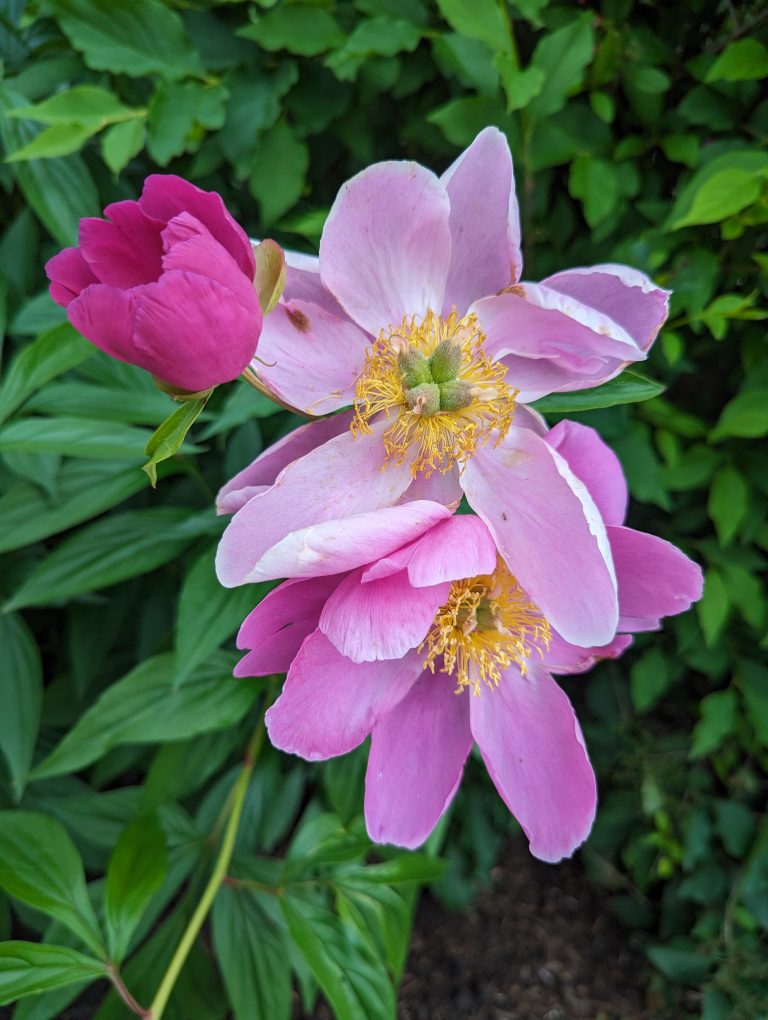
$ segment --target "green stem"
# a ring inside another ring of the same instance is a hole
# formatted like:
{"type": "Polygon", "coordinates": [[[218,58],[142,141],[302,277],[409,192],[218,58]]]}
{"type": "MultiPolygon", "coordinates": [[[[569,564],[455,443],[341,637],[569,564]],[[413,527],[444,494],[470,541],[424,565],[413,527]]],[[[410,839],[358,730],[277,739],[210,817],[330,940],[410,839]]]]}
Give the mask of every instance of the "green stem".
{"type": "Polygon", "coordinates": [[[220,849],[212,873],[192,916],[189,921],[150,1007],[147,1016],[151,1020],[160,1020],[182,969],[212,905],[217,892],[225,876],[231,860],[244,803],[252,772],[264,741],[265,731],[263,716],[246,749],[243,765],[229,798],[229,814],[220,849]]]}

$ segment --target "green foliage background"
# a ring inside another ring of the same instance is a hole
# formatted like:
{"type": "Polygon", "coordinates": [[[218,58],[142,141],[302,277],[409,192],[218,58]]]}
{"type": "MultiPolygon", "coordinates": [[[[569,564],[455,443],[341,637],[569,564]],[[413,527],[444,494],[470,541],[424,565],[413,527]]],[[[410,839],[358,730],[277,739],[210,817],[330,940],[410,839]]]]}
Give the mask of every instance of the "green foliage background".
{"type": "MultiPolygon", "coordinates": [[[[267,587],[228,592],[216,586],[211,560],[221,526],[210,509],[216,487],[297,422],[240,383],[217,391],[178,457],[161,465],[157,492],[140,470],[147,438],[172,407],[142,373],[104,357],[74,333],[46,295],[42,264],[109,201],[137,196],[146,173],[166,168],[220,193],[253,237],[269,234],[286,246],[314,251],[329,206],[342,180],[378,158],[412,158],[441,171],[487,123],[506,131],[516,159],[528,280],[574,264],[627,261],[673,290],[671,321],[654,347],[646,372],[667,386],[662,397],[585,413],[621,456],[633,495],[630,523],[681,543],[706,569],[706,592],[696,610],[639,639],[628,655],[566,685],[579,707],[602,790],[598,822],[582,857],[593,881],[608,887],[613,910],[648,948],[651,998],[660,1012],[736,1020],[767,1015],[768,827],[764,814],[768,752],[765,567],[768,548],[768,357],[765,341],[768,197],[766,16],[762,3],[549,3],[545,0],[320,0],[316,3],[129,0],[7,0],[0,13],[4,236],[0,248],[0,287],[7,332],[0,389],[0,718],[0,884],[8,891],[0,916],[3,935],[27,940],[0,944],[0,1001],[15,1001],[17,1020],[52,1019],[92,981],[98,1020],[130,1015],[104,982],[106,958],[124,965],[125,982],[140,1002],[149,1002],[204,881],[243,749],[260,713],[263,682],[230,681],[234,630],[267,587]]],[[[454,907],[468,903],[514,826],[473,761],[453,813],[423,854],[372,856],[359,819],[363,755],[312,767],[264,748],[249,787],[230,881],[215,900],[210,953],[196,946],[165,1016],[280,1020],[290,1015],[292,981],[309,1009],[320,988],[341,1020],[393,1018],[415,890],[426,879],[454,907]]],[[[576,418],[589,399],[550,405],[576,418]]]]}

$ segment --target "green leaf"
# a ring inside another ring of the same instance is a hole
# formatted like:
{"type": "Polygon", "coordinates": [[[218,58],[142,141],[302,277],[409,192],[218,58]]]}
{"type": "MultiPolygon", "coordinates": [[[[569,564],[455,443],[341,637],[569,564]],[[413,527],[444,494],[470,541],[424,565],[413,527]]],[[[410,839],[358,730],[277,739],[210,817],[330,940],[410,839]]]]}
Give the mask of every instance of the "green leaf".
{"type": "Polygon", "coordinates": [[[485,96],[471,96],[452,100],[429,113],[426,119],[440,128],[447,140],[456,146],[467,146],[475,137],[488,123],[494,123],[504,131],[509,131],[512,119],[498,98],[485,96]]]}
{"type": "Polygon", "coordinates": [[[350,922],[340,919],[320,903],[295,892],[288,892],[279,900],[292,937],[331,1005],[338,1020],[369,1020],[373,1016],[379,1020],[394,1020],[396,1007],[394,988],[377,952],[350,922]]]}
{"type": "Polygon", "coordinates": [[[185,578],[179,595],[176,649],[176,683],[182,683],[192,669],[207,658],[218,646],[238,629],[248,614],[272,587],[272,583],[249,585],[227,590],[218,582],[215,572],[216,547],[214,546],[204,552],[195,562],[185,578]]]}
{"type": "Polygon", "coordinates": [[[616,209],[620,195],[620,185],[615,166],[609,162],[589,157],[577,157],[571,164],[569,183],[569,190],[572,196],[581,200],[585,218],[590,227],[594,228],[609,216],[616,209]]]}
{"type": "Polygon", "coordinates": [[[667,977],[674,982],[698,985],[705,979],[715,962],[715,956],[700,954],[691,950],[665,946],[651,946],[646,951],[652,963],[667,977]]]}
{"type": "Polygon", "coordinates": [[[175,684],[175,656],[170,652],[147,660],[105,691],[47,758],[34,769],[33,777],[37,779],[76,771],[99,759],[112,748],[123,745],[165,743],[228,727],[240,721],[254,702],[261,685],[248,679],[232,679],[233,657],[219,654],[197,669],[181,688],[175,684]]]}
{"type": "Polygon", "coordinates": [[[437,0],[440,12],[449,24],[459,35],[484,42],[493,52],[502,51],[511,52],[510,28],[498,4],[493,0],[437,0]]]}
{"type": "Polygon", "coordinates": [[[533,120],[543,120],[563,108],[569,95],[580,88],[583,81],[585,69],[593,57],[594,45],[591,14],[585,14],[578,17],[569,24],[543,37],[537,44],[530,65],[539,69],[544,76],[544,86],[528,105],[526,111],[533,120]]]}
{"type": "Polygon", "coordinates": [[[0,451],[21,451],[33,453],[57,453],[70,456],[100,459],[117,459],[135,461],[139,459],[151,435],[147,429],[139,428],[116,422],[102,422],[97,425],[91,420],[63,417],[29,417],[0,426],[0,451]]]}
{"type": "Polygon", "coordinates": [[[737,673],[738,681],[743,696],[747,718],[752,726],[758,739],[764,747],[768,747],[768,669],[759,663],[748,660],[742,660],[739,664],[737,673]]]}
{"type": "Polygon", "coordinates": [[[524,109],[535,96],[539,95],[545,83],[545,76],[540,68],[533,66],[523,69],[519,68],[516,60],[511,54],[503,53],[498,53],[494,60],[494,67],[498,70],[507,98],[507,112],[524,109]]]}
{"type": "Polygon", "coordinates": [[[23,811],[2,811],[0,815],[0,884],[10,895],[60,921],[82,940],[86,946],[100,956],[104,955],[101,932],[87,893],[81,858],[67,832],[60,823],[45,815],[23,811]]]}
{"type": "Polygon", "coordinates": [[[727,465],[717,472],[710,488],[708,502],[708,512],[715,526],[721,546],[726,547],[736,534],[749,509],[749,487],[745,479],[734,467],[727,465]]]}
{"type": "Polygon", "coordinates": [[[753,204],[758,198],[764,181],[768,176],[768,154],[752,149],[740,149],[730,151],[714,158],[698,170],[679,192],[667,221],[668,229],[675,230],[690,226],[720,222],[753,204]]]}
{"type": "Polygon", "coordinates": [[[221,85],[210,86],[195,82],[161,82],[157,88],[149,108],[147,147],[152,158],[162,166],[167,165],[171,159],[199,147],[206,129],[222,128],[225,118],[226,91],[221,85]]]}
{"type": "Polygon", "coordinates": [[[9,115],[15,117],[23,117],[49,124],[93,126],[94,130],[98,130],[110,124],[144,115],[144,110],[126,106],[110,91],[94,85],[80,85],[56,93],[39,103],[23,107],[17,107],[9,111],[9,115]]]}
{"type": "Polygon", "coordinates": [[[260,306],[263,314],[267,315],[275,308],[285,287],[287,270],[284,252],[277,243],[270,239],[266,239],[260,243],[253,246],[256,269],[254,284],[257,290],[260,306]]]}
{"type": "Polygon", "coordinates": [[[403,51],[412,52],[417,48],[422,36],[422,29],[410,21],[380,16],[359,22],[352,32],[343,46],[328,57],[325,62],[340,81],[352,81],[366,60],[376,56],[393,57],[403,51]]]}
{"type": "Polygon", "coordinates": [[[743,390],[726,404],[710,437],[714,441],[728,437],[751,438],[760,438],[768,434],[768,387],[759,387],[751,389],[743,390]]]}
{"type": "Polygon", "coordinates": [[[6,760],[11,778],[13,795],[17,801],[23,791],[33,754],[38,732],[43,690],[42,665],[37,643],[21,616],[14,614],[0,616],[0,660],[3,664],[0,673],[0,748],[6,760]]]}
{"type": "Polygon", "coordinates": [[[61,27],[76,50],[82,52],[86,64],[93,69],[126,74],[136,77],[155,74],[172,80],[200,72],[199,59],[191,45],[179,16],[159,0],[53,0],[50,7],[61,27]]]}
{"type": "Polygon", "coordinates": [[[106,165],[111,169],[114,174],[119,174],[127,165],[141,150],[144,144],[146,132],[146,125],[145,120],[139,118],[112,125],[101,137],[101,145],[102,157],[106,165]]]}
{"type": "Polygon", "coordinates": [[[344,34],[335,18],[324,9],[298,3],[279,7],[260,17],[255,23],[238,30],[237,35],[257,42],[265,49],[271,51],[283,50],[303,56],[315,56],[344,43],[344,34]]]}
{"type": "Polygon", "coordinates": [[[250,191],[260,204],[262,220],[267,226],[273,223],[296,203],[302,194],[309,161],[308,150],[304,142],[298,140],[285,120],[281,119],[263,136],[249,181],[250,191]]]}
{"type": "Polygon", "coordinates": [[[736,693],[732,688],[714,692],[706,696],[700,703],[700,718],[694,729],[690,754],[690,758],[700,758],[716,750],[734,730],[736,718],[736,693]]]}
{"type": "Polygon", "coordinates": [[[129,578],[145,574],[174,559],[196,538],[210,530],[209,522],[201,515],[176,507],[155,507],[147,509],[129,511],[104,518],[84,528],[63,542],[33,570],[5,606],[5,611],[36,605],[47,605],[116,584],[129,578]]]}
{"type": "Polygon", "coordinates": [[[265,902],[265,898],[249,890],[222,885],[217,894],[212,915],[214,949],[236,1020],[288,1020],[292,1014],[292,991],[288,944],[285,931],[265,902]]]}
{"type": "Polygon", "coordinates": [[[87,125],[67,124],[53,124],[36,135],[34,139],[20,149],[14,151],[5,158],[8,163],[38,159],[46,159],[69,155],[80,150],[84,144],[99,128],[91,124],[87,125]]]}
{"type": "Polygon", "coordinates": [[[163,884],[168,864],[165,835],[154,815],[142,815],[132,822],[122,833],[111,856],[107,872],[105,910],[108,943],[111,961],[121,963],[128,951],[131,939],[151,899],[163,884]]]}
{"type": "Polygon", "coordinates": [[[157,478],[156,464],[173,457],[180,449],[189,430],[204,409],[208,399],[207,395],[197,399],[184,401],[157,429],[148,441],[145,452],[151,458],[142,468],[149,478],[153,488],[156,486],[157,478]]]}
{"type": "Polygon", "coordinates": [[[107,976],[105,964],[68,947],[20,941],[0,942],[0,1004],[12,1003],[25,996],[38,994],[51,989],[82,982],[89,982],[107,976]]]}
{"type": "Polygon", "coordinates": [[[563,414],[648,400],[659,395],[665,388],[663,384],[644,377],[631,370],[625,370],[620,376],[597,387],[566,393],[553,393],[534,402],[530,405],[542,413],[552,413],[563,414]]]}
{"type": "Polygon", "coordinates": [[[711,567],[706,573],[703,596],[697,605],[697,611],[707,646],[711,647],[717,641],[730,613],[730,599],[721,573],[711,567]]]}
{"type": "Polygon", "coordinates": [[[631,668],[631,689],[632,699],[635,709],[639,712],[645,712],[655,705],[668,688],[672,678],[665,654],[658,648],[651,648],[636,661],[631,668]]]}
{"type": "Polygon", "coordinates": [[[731,43],[718,57],[709,69],[704,80],[708,83],[719,81],[739,81],[758,80],[768,76],[768,50],[764,44],[753,38],[745,38],[731,43]]]}
{"type": "Polygon", "coordinates": [[[22,349],[5,375],[0,386],[0,423],[4,420],[33,393],[50,380],[81,363],[93,353],[95,347],[78,334],[67,322],[56,326],[22,349]]]}

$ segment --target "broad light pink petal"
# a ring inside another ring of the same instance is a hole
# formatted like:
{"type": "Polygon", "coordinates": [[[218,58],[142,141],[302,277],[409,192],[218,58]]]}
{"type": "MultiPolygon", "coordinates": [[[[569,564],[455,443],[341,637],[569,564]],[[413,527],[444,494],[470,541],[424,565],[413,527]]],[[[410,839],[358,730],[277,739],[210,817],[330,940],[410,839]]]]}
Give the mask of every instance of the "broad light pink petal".
{"type": "Polygon", "coordinates": [[[286,261],[286,280],[282,298],[284,302],[300,300],[316,305],[337,318],[346,318],[346,314],[338,302],[322,283],[320,276],[319,257],[287,250],[284,252],[286,261]]]}
{"type": "MultiPolygon", "coordinates": [[[[348,431],[286,466],[270,489],[253,497],[234,517],[222,536],[217,555],[217,571],[219,579],[226,587],[286,575],[279,570],[284,564],[280,554],[271,560],[278,573],[266,572],[267,554],[284,539],[298,531],[331,521],[340,523],[329,530],[342,541],[348,517],[393,506],[411,479],[410,463],[386,464],[381,435],[389,422],[374,423],[372,434],[354,439],[348,431]]],[[[338,569],[327,559],[325,569],[314,569],[312,573],[330,573],[338,569]]],[[[302,546],[288,542],[290,555],[295,556],[302,546]]]]}
{"type": "Polygon", "coordinates": [[[592,267],[572,269],[555,274],[542,281],[544,285],[576,299],[585,304],[600,311],[624,328],[641,350],[646,351],[650,348],[667,316],[670,292],[656,286],[650,278],[637,270],[621,265],[605,264],[592,267]]]}
{"type": "Polygon", "coordinates": [[[463,494],[460,483],[458,470],[455,466],[447,472],[434,472],[427,478],[423,473],[419,473],[414,479],[401,497],[401,502],[406,502],[414,500],[427,499],[449,506],[458,506],[463,494]]]}
{"type": "Polygon", "coordinates": [[[464,765],[472,745],[467,695],[457,695],[450,677],[440,674],[423,673],[407,694],[373,729],[366,777],[365,812],[367,831],[373,841],[411,848],[418,847],[425,841],[451,802],[461,781],[464,765]]]}
{"type": "Polygon", "coordinates": [[[385,328],[399,326],[406,315],[423,316],[430,307],[434,311],[441,310],[451,254],[448,196],[435,175],[417,164],[409,162],[383,162],[367,168],[342,186],[325,224],[320,246],[321,280],[353,319],[375,337],[385,328]]]}
{"type": "Polygon", "coordinates": [[[162,225],[144,214],[138,204],[132,201],[125,201],[109,205],[104,211],[112,221],[95,218],[85,218],[80,221],[79,232],[79,243],[84,259],[101,282],[123,288],[134,287],[157,280],[160,275],[162,247],[160,232],[162,225]]]}
{"type": "Polygon", "coordinates": [[[270,446],[249,465],[237,474],[219,490],[216,500],[217,514],[233,514],[247,503],[252,497],[272,485],[281,471],[290,463],[331,439],[347,431],[352,417],[352,411],[317,420],[299,427],[270,446]]]}
{"type": "Polygon", "coordinates": [[[570,674],[581,673],[591,668],[598,662],[607,658],[616,659],[632,644],[632,636],[625,634],[618,634],[605,646],[585,648],[568,643],[557,633],[553,631],[550,646],[543,652],[542,665],[548,672],[556,674],[570,674]]]}
{"type": "Polygon", "coordinates": [[[522,268],[519,216],[516,197],[511,153],[505,136],[494,126],[483,130],[442,176],[441,183],[445,186],[450,202],[451,261],[443,307],[444,314],[449,313],[453,305],[462,315],[472,303],[517,282],[522,268]]]}
{"type": "Polygon", "coordinates": [[[324,605],[319,622],[320,629],[343,655],[355,662],[400,658],[419,645],[429,630],[439,609],[448,598],[450,582],[417,588],[412,585],[405,571],[363,584],[361,580],[362,570],[356,570],[342,581],[324,605]]]}
{"type": "Polygon", "coordinates": [[[501,555],[516,579],[556,630],[571,643],[586,646],[607,644],[615,634],[618,617],[616,586],[605,527],[585,486],[574,476],[561,456],[532,431],[513,427],[498,447],[481,449],[465,465],[461,479],[469,503],[489,527],[501,555]]]}
{"type": "Polygon", "coordinates": [[[287,672],[303,641],[316,629],[323,605],[339,583],[339,576],[288,580],[272,591],[256,606],[243,623],[238,634],[237,647],[250,650],[234,669],[234,676],[260,676],[287,672]]]}
{"type": "Polygon", "coordinates": [[[183,212],[187,212],[202,222],[216,240],[226,248],[246,275],[253,281],[255,273],[255,261],[250,240],[245,232],[229,213],[220,195],[202,190],[179,176],[156,174],[146,178],[139,204],[147,215],[166,222],[183,212]]]}
{"type": "Polygon", "coordinates": [[[541,667],[533,663],[524,678],[516,668],[509,667],[496,690],[485,690],[477,697],[470,697],[470,719],[472,731],[493,782],[506,805],[519,822],[529,840],[531,853],[539,859],[553,863],[570,856],[588,837],[595,816],[597,795],[595,779],[578,721],[566,695],[541,667]]]}
{"type": "Polygon", "coordinates": [[[319,630],[304,642],[290,670],[281,695],[265,715],[269,737],[274,746],[286,752],[296,754],[308,760],[321,760],[347,753],[362,742],[380,719],[388,713],[403,698],[422,671],[421,658],[413,654],[404,659],[355,664],[342,656],[319,630]]]}
{"type": "Polygon", "coordinates": [[[139,290],[135,322],[134,344],[142,359],[138,363],[169,383],[192,391],[201,390],[237,378],[249,363],[258,343],[261,326],[261,314],[257,298],[250,311],[246,310],[230,289],[206,277],[184,271],[172,270],[165,273],[158,282],[146,285],[139,290]]]}
{"type": "Polygon", "coordinates": [[[71,324],[84,336],[102,350],[113,357],[129,363],[143,365],[142,355],[136,351],[133,341],[133,333],[137,302],[137,292],[124,290],[103,284],[95,284],[87,288],[68,305],[68,317],[71,324]]]}
{"type": "Polygon", "coordinates": [[[546,436],[546,440],[566,461],[571,470],[587,487],[606,525],[621,525],[625,518],[628,499],[628,490],[622,467],[616,455],[593,428],[565,420],[557,424],[546,436]]]}
{"type": "Polygon", "coordinates": [[[55,302],[64,308],[87,287],[95,283],[99,283],[98,279],[85,261],[79,248],[71,247],[64,249],[46,263],[45,270],[50,282],[50,295],[55,302]]]}
{"type": "Polygon", "coordinates": [[[619,605],[622,630],[655,629],[655,624],[661,617],[678,614],[685,611],[702,596],[703,579],[701,568],[674,545],[653,535],[622,527],[610,527],[608,533],[614,558],[619,590],[619,605]],[[650,627],[642,626],[645,620],[650,627]]]}
{"type": "Polygon", "coordinates": [[[364,365],[366,351],[370,343],[368,335],[346,317],[340,318],[311,303],[299,299],[280,303],[265,319],[258,352],[259,361],[253,366],[259,377],[281,399],[309,414],[319,415],[328,413],[353,403],[356,383],[364,365]]]}

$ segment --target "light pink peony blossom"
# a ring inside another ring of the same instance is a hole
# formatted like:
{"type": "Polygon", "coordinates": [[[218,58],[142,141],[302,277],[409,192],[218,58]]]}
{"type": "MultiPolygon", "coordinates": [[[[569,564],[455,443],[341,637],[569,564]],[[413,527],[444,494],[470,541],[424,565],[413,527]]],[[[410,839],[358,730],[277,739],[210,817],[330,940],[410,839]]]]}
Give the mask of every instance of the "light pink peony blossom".
{"type": "Polygon", "coordinates": [[[65,249],[46,264],[52,299],[67,309],[69,321],[88,339],[112,357],[140,366],[168,384],[188,391],[202,391],[238,377],[254,356],[262,328],[262,312],[254,286],[255,264],[252,246],[245,232],[232,218],[218,193],[206,192],[175,175],[153,175],[147,178],[140,200],[115,202],[104,210],[108,219],[86,218],[80,222],[79,246],[65,249]]]}
{"type": "Polygon", "coordinates": [[[550,392],[593,386],[615,376],[625,365],[644,359],[666,315],[668,294],[639,272],[623,266],[607,265],[558,273],[539,284],[520,283],[519,224],[511,158],[504,135],[488,127],[440,178],[415,163],[379,163],[343,185],[325,225],[318,258],[290,255],[284,298],[265,323],[257,372],[282,400],[316,415],[354,404],[353,413],[340,420],[307,425],[224,487],[219,501],[222,512],[237,511],[221,542],[217,566],[222,583],[231,586],[264,578],[277,550],[323,521],[343,531],[346,517],[424,498],[449,505],[464,495],[491,532],[506,564],[550,622],[569,641],[586,647],[606,644],[614,635],[618,619],[616,580],[606,529],[592,499],[554,446],[545,440],[546,426],[524,403],[550,392]]]}
{"type": "MultiPolygon", "coordinates": [[[[597,805],[595,780],[578,722],[568,699],[550,673],[583,671],[599,658],[619,656],[632,638],[621,633],[603,647],[586,649],[566,642],[511,574],[485,524],[476,516],[452,516],[440,504],[421,501],[350,517],[345,532],[322,524],[308,530],[294,551],[298,576],[283,583],[256,607],[239,630],[238,646],[249,650],[236,669],[238,677],[288,672],[282,694],[266,715],[272,744],[313,761],[348,753],[371,734],[365,801],[367,829],[374,840],[413,848],[424,842],[454,797],[472,744],[476,743],[499,794],[523,827],[534,855],[551,863],[569,855],[588,837],[597,805]]],[[[611,521],[608,530],[617,565],[621,611],[620,630],[629,632],[656,626],[661,616],[684,611],[701,593],[701,571],[671,544],[622,526],[626,498],[613,456],[590,429],[567,425],[551,432],[549,440],[568,453],[611,521]]],[[[288,564],[279,558],[272,565],[277,577],[288,564]]]]}

